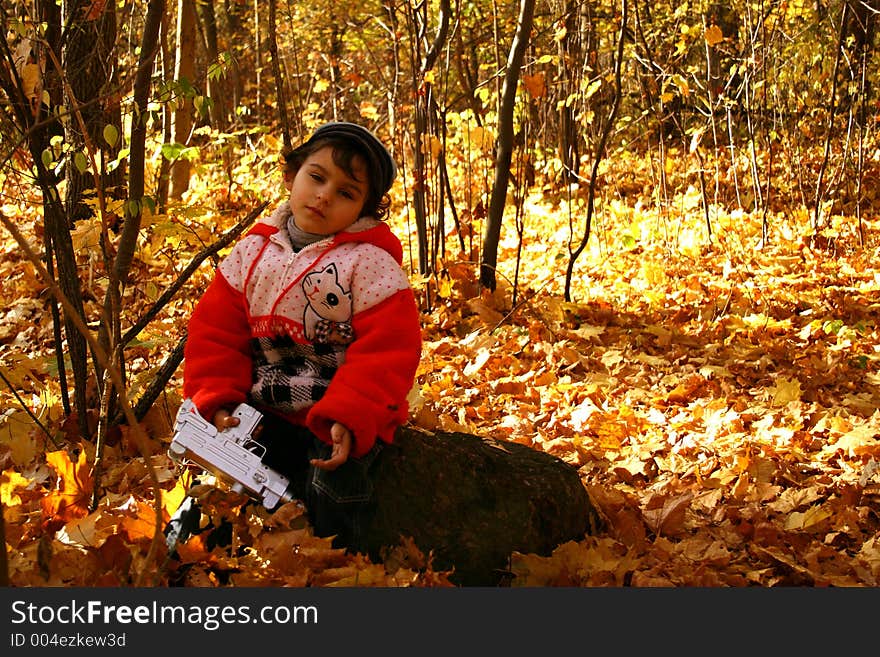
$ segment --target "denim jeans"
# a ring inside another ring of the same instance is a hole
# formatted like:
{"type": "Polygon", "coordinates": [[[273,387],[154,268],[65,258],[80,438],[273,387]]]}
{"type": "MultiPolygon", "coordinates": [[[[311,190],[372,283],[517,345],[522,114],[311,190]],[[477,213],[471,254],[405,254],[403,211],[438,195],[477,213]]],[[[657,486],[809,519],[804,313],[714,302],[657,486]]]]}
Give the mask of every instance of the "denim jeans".
{"type": "Polygon", "coordinates": [[[329,471],[314,467],[308,462],[312,459],[328,459],[333,449],[304,427],[292,425],[278,418],[266,415],[259,441],[266,446],[267,452],[263,459],[264,463],[291,479],[290,491],[294,497],[304,502],[315,534],[322,537],[335,535],[333,547],[346,547],[362,544],[368,524],[373,496],[372,468],[382,448],[379,440],[367,454],[358,458],[350,458],[335,470],[329,471]]]}

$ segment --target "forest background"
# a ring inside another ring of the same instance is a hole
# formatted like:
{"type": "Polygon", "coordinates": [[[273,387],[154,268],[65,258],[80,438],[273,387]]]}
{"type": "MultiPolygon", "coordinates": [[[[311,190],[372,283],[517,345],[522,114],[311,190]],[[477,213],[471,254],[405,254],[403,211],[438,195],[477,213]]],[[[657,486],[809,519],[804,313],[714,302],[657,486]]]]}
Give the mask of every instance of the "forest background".
{"type": "Polygon", "coordinates": [[[224,250],[268,205],[281,201],[279,154],[328,119],[365,123],[390,144],[400,168],[390,221],[404,242],[407,268],[423,311],[425,352],[411,400],[413,425],[481,434],[546,450],[578,468],[605,527],[548,555],[512,554],[509,581],[514,585],[635,586],[875,586],[880,576],[877,503],[880,492],[877,188],[876,1],[595,2],[573,0],[325,2],[34,0],[11,0],[0,11],[0,128],[2,323],[0,327],[0,496],[5,546],[0,578],[14,585],[447,585],[426,554],[405,543],[383,563],[331,549],[327,540],[315,538],[292,507],[274,516],[236,513],[243,501],[227,496],[202,500],[211,513],[235,516],[240,555],[211,551],[195,536],[181,550],[183,565],[167,561],[159,529],[185,494],[165,453],[177,407],[186,320],[224,250]]]}

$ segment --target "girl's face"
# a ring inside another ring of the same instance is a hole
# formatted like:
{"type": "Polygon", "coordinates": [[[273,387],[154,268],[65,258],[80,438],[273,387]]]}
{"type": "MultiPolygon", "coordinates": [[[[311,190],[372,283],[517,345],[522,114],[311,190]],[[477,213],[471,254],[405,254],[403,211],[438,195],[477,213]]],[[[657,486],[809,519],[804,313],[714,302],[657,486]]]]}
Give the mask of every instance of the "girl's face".
{"type": "Polygon", "coordinates": [[[369,190],[366,164],[357,156],[352,163],[352,169],[358,178],[353,178],[334,163],[332,147],[326,146],[309,155],[295,174],[285,173],[285,185],[290,192],[289,204],[297,226],[303,231],[324,235],[331,235],[346,229],[360,217],[369,190]]]}

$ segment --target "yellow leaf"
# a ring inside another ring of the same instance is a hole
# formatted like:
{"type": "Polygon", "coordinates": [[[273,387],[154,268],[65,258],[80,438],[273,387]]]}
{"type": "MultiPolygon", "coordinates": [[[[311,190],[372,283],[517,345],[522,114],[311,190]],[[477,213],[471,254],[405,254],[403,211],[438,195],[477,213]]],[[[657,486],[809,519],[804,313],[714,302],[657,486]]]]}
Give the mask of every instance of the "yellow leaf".
{"type": "Polygon", "coordinates": [[[603,364],[610,371],[618,364],[623,361],[623,353],[619,350],[609,349],[600,357],[603,364]]]}
{"type": "Polygon", "coordinates": [[[494,147],[495,141],[494,134],[489,130],[481,126],[475,126],[468,131],[468,136],[470,144],[474,147],[481,149],[490,149],[494,147]]]}
{"type": "Polygon", "coordinates": [[[100,245],[101,230],[97,221],[87,221],[83,221],[77,222],[76,226],[70,233],[74,248],[77,252],[84,252],[96,250],[100,245]]]}
{"type": "Polygon", "coordinates": [[[37,443],[34,437],[34,429],[33,422],[24,411],[17,411],[6,417],[6,421],[0,430],[0,442],[9,447],[14,465],[21,466],[30,463],[36,455],[37,443]]]}
{"type": "Polygon", "coordinates": [[[39,65],[35,64],[26,64],[21,71],[21,78],[22,88],[28,100],[35,101],[41,94],[42,89],[41,72],[39,65]]]}
{"type": "Polygon", "coordinates": [[[167,491],[162,490],[161,494],[163,511],[166,513],[168,518],[176,512],[185,499],[187,490],[191,482],[192,478],[187,470],[182,477],[178,478],[173,488],[167,491]]]}
{"type": "Polygon", "coordinates": [[[22,502],[21,497],[16,493],[17,489],[26,487],[31,481],[14,470],[7,470],[0,473],[0,501],[4,508],[18,505],[22,502]]]}
{"type": "Polygon", "coordinates": [[[786,513],[818,499],[821,495],[821,489],[817,486],[812,486],[804,489],[790,488],[783,492],[776,501],[772,502],[768,507],[773,511],[779,513],[786,513]]]}
{"type": "Polygon", "coordinates": [[[104,510],[100,509],[83,517],[74,519],[66,523],[56,534],[56,540],[67,545],[86,547],[99,547],[110,534],[115,533],[112,528],[106,528],[100,537],[96,522],[103,517],[104,510]]]}
{"type": "Polygon", "coordinates": [[[768,390],[771,400],[772,406],[784,406],[790,402],[800,400],[801,394],[801,385],[798,380],[785,377],[780,377],[775,383],[773,387],[768,390]]]}
{"type": "Polygon", "coordinates": [[[485,299],[479,297],[468,300],[469,309],[479,316],[483,323],[490,326],[494,326],[501,322],[504,317],[501,313],[490,306],[485,299]]]}
{"type": "Polygon", "coordinates": [[[359,111],[362,116],[367,119],[372,121],[377,119],[379,115],[378,111],[375,105],[368,101],[363,101],[359,107],[359,111]]]}
{"type": "Polygon", "coordinates": [[[880,442],[876,437],[880,435],[880,431],[877,427],[867,424],[855,427],[841,436],[834,442],[823,449],[824,453],[835,453],[841,450],[847,457],[860,457],[868,455],[875,455],[880,456],[880,442]]]}
{"type": "Polygon", "coordinates": [[[585,340],[602,335],[605,331],[605,326],[594,326],[583,324],[576,329],[570,332],[574,335],[581,339],[585,340]]]}
{"type": "Polygon", "coordinates": [[[436,135],[424,135],[422,141],[421,149],[423,154],[428,155],[435,159],[439,156],[443,149],[442,143],[436,135]]]}
{"type": "Polygon", "coordinates": [[[807,529],[814,526],[833,515],[833,512],[827,509],[822,505],[817,505],[809,509],[805,512],[794,512],[790,514],[786,520],[784,528],[787,530],[792,530],[807,529]]]}
{"type": "Polygon", "coordinates": [[[157,528],[156,513],[151,504],[136,499],[132,496],[127,503],[114,510],[124,512],[119,526],[129,542],[134,542],[138,540],[151,540],[157,528]]]}

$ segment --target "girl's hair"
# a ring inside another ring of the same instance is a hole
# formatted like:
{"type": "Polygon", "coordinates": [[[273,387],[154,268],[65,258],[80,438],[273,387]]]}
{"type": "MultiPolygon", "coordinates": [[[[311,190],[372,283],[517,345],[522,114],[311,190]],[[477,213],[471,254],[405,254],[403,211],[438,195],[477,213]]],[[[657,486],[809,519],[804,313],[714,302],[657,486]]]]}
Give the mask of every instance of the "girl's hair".
{"type": "Polygon", "coordinates": [[[295,175],[308,157],[324,147],[331,147],[333,162],[354,179],[361,180],[355,173],[354,162],[355,157],[360,159],[367,173],[368,192],[360,216],[370,216],[379,220],[384,220],[391,205],[386,184],[376,166],[372,166],[373,162],[371,154],[356,141],[343,135],[328,135],[311,139],[284,155],[284,172],[295,175]]]}

